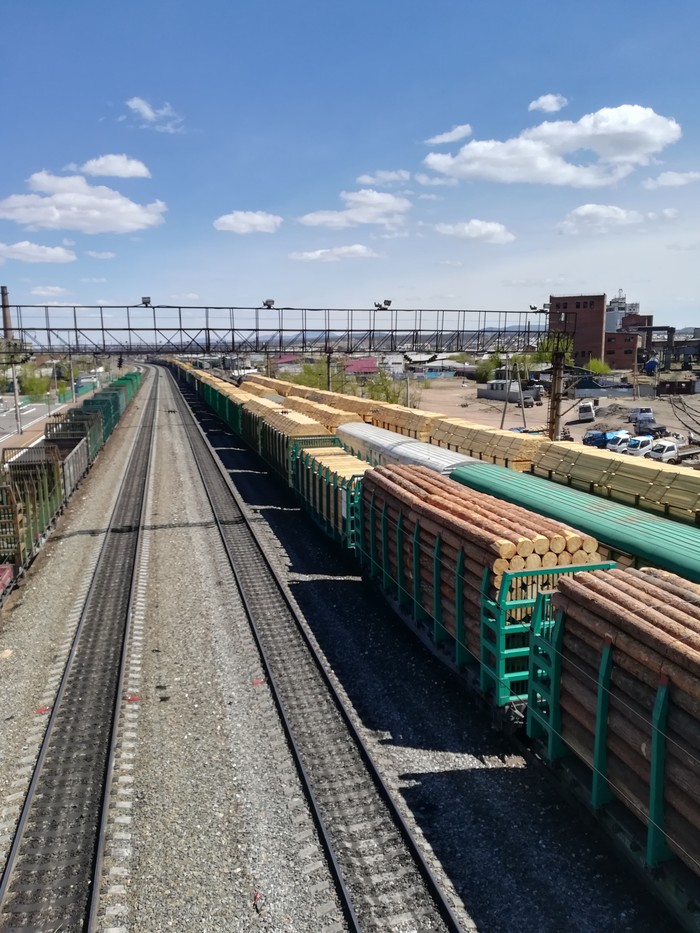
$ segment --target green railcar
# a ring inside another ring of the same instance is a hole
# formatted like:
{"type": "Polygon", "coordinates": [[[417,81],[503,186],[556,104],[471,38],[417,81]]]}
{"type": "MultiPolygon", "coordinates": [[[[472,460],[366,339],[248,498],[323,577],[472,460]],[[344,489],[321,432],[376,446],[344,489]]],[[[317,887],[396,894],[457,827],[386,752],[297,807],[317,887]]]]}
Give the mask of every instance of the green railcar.
{"type": "Polygon", "coordinates": [[[24,529],[26,554],[31,555],[39,548],[53,522],[63,506],[65,499],[60,453],[53,445],[27,448],[3,448],[3,471],[15,493],[17,500],[22,503],[25,520],[24,529]]]}
{"type": "Polygon", "coordinates": [[[92,464],[104,443],[104,435],[102,414],[100,410],[87,410],[83,408],[79,408],[55,415],[45,424],[45,441],[50,442],[62,443],[71,439],[77,442],[85,437],[87,441],[89,463],[92,464]]]}
{"type": "Polygon", "coordinates": [[[85,401],[82,406],[84,410],[101,412],[103,424],[103,436],[105,442],[111,435],[118,422],[121,415],[120,404],[120,398],[119,393],[99,392],[92,398],[85,401]]]}

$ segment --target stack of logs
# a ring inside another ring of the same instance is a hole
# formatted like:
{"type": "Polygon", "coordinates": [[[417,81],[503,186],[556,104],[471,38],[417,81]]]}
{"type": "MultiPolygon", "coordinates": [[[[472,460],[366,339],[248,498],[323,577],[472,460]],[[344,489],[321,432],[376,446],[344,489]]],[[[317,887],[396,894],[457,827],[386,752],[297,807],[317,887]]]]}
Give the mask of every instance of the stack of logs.
{"type": "Polygon", "coordinates": [[[561,703],[562,737],[571,750],[591,767],[593,760],[597,694],[601,653],[606,640],[612,644],[612,671],[608,695],[607,744],[608,779],[610,790],[645,823],[649,814],[653,706],[663,675],[669,683],[669,703],[666,727],[663,827],[669,848],[684,860],[695,873],[700,874],[700,652],[700,586],[662,570],[625,570],[575,574],[559,581],[553,605],[564,610],[564,636],[562,652],[561,703]]]}
{"type": "MultiPolygon", "coordinates": [[[[595,539],[563,524],[464,486],[425,467],[393,465],[369,470],[363,479],[364,520],[363,539],[368,553],[370,539],[371,503],[374,499],[374,537],[376,544],[374,560],[382,564],[382,512],[386,505],[387,552],[389,577],[395,583],[400,579],[399,562],[401,566],[404,590],[409,597],[414,593],[413,568],[413,538],[417,522],[420,526],[419,548],[420,604],[428,616],[432,616],[434,607],[434,553],[436,538],[440,537],[440,601],[442,624],[452,637],[456,635],[455,608],[455,578],[458,556],[463,553],[463,614],[467,649],[474,657],[479,658],[481,588],[485,568],[491,572],[489,597],[496,598],[505,572],[598,563],[600,559],[595,539]],[[397,554],[398,517],[402,515],[403,553],[397,554]]],[[[553,574],[521,579],[519,592],[509,594],[510,599],[534,597],[536,590],[553,586],[553,574]]],[[[513,609],[511,621],[519,623],[525,621],[521,610],[513,609]]]]}

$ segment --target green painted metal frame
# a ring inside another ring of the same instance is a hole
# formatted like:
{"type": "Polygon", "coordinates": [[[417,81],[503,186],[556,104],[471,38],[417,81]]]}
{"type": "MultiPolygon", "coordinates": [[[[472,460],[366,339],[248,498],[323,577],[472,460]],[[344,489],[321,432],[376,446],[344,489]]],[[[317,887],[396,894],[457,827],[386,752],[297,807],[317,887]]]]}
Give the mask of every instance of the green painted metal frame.
{"type": "Polygon", "coordinates": [[[666,726],[670,695],[668,676],[664,674],[658,687],[652,714],[652,728],[649,809],[646,856],[647,863],[651,868],[672,857],[666,841],[665,824],[665,799],[664,788],[666,753],[666,726]]]}
{"type": "Polygon", "coordinates": [[[561,735],[561,716],[560,697],[564,614],[561,610],[552,616],[552,592],[540,592],[537,597],[531,627],[526,732],[529,738],[546,737],[546,753],[549,760],[564,757],[568,752],[561,735]]]}
{"type": "Polygon", "coordinates": [[[485,692],[492,692],[495,704],[500,707],[512,702],[526,701],[528,696],[531,621],[507,624],[508,615],[512,610],[527,609],[535,610],[536,594],[523,599],[508,599],[514,581],[527,578],[552,577],[552,586],[557,577],[583,571],[614,569],[614,562],[604,562],[595,565],[569,566],[505,572],[503,576],[496,599],[489,598],[488,591],[491,586],[492,572],[487,568],[484,573],[481,592],[480,647],[480,677],[481,689],[485,692]],[[524,684],[523,690],[512,690],[513,684],[524,684]]]}
{"type": "Polygon", "coordinates": [[[601,653],[598,675],[596,707],[596,723],[594,739],[592,780],[591,789],[591,803],[595,810],[609,803],[613,797],[608,778],[608,761],[607,750],[610,686],[613,662],[612,638],[608,634],[605,638],[601,653]]]}

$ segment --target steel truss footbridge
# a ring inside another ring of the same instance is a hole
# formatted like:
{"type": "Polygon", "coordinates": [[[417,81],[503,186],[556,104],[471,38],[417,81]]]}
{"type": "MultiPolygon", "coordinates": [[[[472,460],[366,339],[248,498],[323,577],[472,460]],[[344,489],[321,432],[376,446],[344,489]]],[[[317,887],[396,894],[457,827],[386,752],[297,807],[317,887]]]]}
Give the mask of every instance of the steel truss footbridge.
{"type": "Polygon", "coordinates": [[[450,353],[465,352],[476,355],[492,352],[517,353],[536,348],[549,327],[546,310],[515,311],[408,309],[388,307],[386,303],[365,309],[269,307],[184,307],[144,304],[125,306],[68,306],[11,305],[5,317],[5,334],[36,354],[61,355],[213,355],[284,354],[450,353]]]}

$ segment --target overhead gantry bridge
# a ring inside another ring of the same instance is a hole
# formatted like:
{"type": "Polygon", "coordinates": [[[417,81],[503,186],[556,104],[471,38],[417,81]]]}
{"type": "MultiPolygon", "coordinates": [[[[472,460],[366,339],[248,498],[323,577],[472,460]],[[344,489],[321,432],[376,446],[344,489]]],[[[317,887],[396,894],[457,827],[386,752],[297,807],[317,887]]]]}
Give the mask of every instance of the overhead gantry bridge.
{"type": "Polygon", "coordinates": [[[114,355],[285,354],[451,353],[464,352],[475,355],[493,352],[518,353],[537,348],[549,326],[546,310],[507,311],[392,308],[387,301],[370,309],[311,308],[275,307],[268,300],[263,307],[185,307],[156,305],[104,306],[7,305],[4,316],[5,338],[11,337],[36,354],[114,355]]]}

